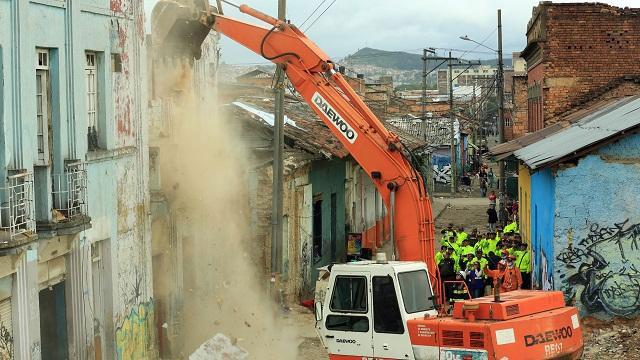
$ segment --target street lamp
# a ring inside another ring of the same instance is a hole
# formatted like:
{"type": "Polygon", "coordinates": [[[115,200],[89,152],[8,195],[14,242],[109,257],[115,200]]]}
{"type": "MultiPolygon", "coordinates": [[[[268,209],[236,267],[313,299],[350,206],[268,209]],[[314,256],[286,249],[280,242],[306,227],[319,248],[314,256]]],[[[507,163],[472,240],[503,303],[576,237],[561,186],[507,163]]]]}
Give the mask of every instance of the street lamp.
{"type": "MultiPolygon", "coordinates": [[[[505,140],[504,135],[504,90],[503,67],[502,40],[502,34],[501,11],[500,9],[497,10],[498,20],[498,50],[495,50],[487,46],[468,37],[467,35],[458,37],[462,40],[471,42],[497,53],[498,59],[497,89],[498,105],[498,135],[499,133],[498,142],[503,144],[505,140]]],[[[499,189],[502,194],[506,196],[505,179],[505,165],[503,159],[499,163],[499,189]]]]}
{"type": "Polygon", "coordinates": [[[496,50],[470,38],[466,35],[462,36],[459,36],[460,39],[463,40],[472,42],[478,45],[497,53],[499,51],[497,50],[496,50]]]}

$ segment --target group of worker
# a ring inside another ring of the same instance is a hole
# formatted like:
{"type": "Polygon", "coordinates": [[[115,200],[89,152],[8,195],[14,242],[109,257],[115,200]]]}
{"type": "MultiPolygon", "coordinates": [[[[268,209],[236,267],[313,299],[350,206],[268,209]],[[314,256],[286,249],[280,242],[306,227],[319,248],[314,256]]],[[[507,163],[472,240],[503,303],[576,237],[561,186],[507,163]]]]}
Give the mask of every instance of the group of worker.
{"type": "Polygon", "coordinates": [[[462,225],[455,229],[453,224],[449,224],[446,228],[441,231],[440,250],[434,255],[445,290],[445,296],[449,302],[468,298],[469,294],[474,298],[491,294],[494,288],[499,288],[500,292],[506,292],[521,289],[529,289],[531,285],[530,252],[527,245],[520,237],[518,224],[515,220],[504,227],[497,227],[495,231],[491,230],[481,235],[476,227],[468,234],[462,225]]]}

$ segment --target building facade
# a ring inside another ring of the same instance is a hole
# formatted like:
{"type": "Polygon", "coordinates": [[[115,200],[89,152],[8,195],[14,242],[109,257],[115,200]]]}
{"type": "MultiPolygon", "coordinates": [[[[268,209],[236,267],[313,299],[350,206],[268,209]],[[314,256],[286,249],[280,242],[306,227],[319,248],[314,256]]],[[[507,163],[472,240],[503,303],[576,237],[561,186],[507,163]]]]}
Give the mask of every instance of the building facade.
{"type": "Polygon", "coordinates": [[[600,3],[561,3],[541,2],[534,10],[527,28],[527,46],[520,54],[527,62],[528,75],[527,86],[529,131],[536,131],[557,121],[556,116],[578,105],[584,95],[626,76],[638,75],[640,71],[636,65],[640,50],[637,46],[636,30],[640,25],[639,9],[629,8],[622,8],[600,3]],[[590,28],[588,34],[580,30],[590,28]]]}
{"type": "Polygon", "coordinates": [[[609,101],[581,111],[572,124],[513,153],[523,164],[520,169],[521,215],[521,231],[526,240],[530,239],[534,257],[533,276],[536,287],[543,289],[555,289],[564,291],[566,302],[577,306],[582,315],[591,315],[601,318],[638,316],[640,309],[636,302],[638,295],[638,281],[636,269],[640,264],[636,243],[638,239],[637,231],[640,213],[634,204],[638,201],[636,194],[640,137],[635,130],[639,127],[640,119],[629,111],[639,105],[638,95],[609,101]]]}
{"type": "Polygon", "coordinates": [[[146,99],[143,1],[134,0],[30,1],[0,2],[0,13],[6,15],[0,23],[0,71],[3,81],[0,90],[0,165],[0,231],[2,235],[0,325],[4,340],[0,353],[1,358],[40,359],[42,354],[57,359],[129,359],[154,357],[156,352],[153,290],[151,283],[151,249],[150,244],[146,99]]]}

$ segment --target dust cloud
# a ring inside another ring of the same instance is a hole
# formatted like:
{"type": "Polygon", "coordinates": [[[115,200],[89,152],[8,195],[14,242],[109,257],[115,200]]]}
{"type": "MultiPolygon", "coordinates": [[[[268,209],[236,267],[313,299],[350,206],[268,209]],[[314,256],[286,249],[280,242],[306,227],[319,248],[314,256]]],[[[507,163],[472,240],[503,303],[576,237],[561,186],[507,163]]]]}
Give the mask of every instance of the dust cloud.
{"type": "Polygon", "coordinates": [[[184,322],[181,327],[185,335],[184,354],[188,356],[204,342],[218,333],[222,333],[237,341],[237,345],[247,350],[251,359],[297,359],[298,339],[295,330],[286,327],[276,315],[277,311],[267,292],[268,281],[254,255],[263,251],[264,244],[257,243],[251,234],[248,203],[247,153],[240,140],[233,122],[223,117],[217,106],[215,93],[194,94],[189,66],[185,65],[172,70],[165,69],[157,83],[158,87],[167,87],[167,94],[177,87],[182,89],[180,95],[173,94],[174,104],[171,136],[160,141],[160,166],[162,173],[162,186],[180,225],[178,236],[183,239],[184,267],[184,322]]]}

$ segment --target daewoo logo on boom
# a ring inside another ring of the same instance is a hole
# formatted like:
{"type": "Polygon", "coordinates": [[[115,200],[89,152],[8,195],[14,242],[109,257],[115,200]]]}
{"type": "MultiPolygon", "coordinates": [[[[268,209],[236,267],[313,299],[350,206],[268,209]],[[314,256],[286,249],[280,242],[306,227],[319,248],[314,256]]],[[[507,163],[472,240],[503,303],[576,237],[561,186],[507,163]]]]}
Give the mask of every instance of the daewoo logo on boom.
{"type": "Polygon", "coordinates": [[[358,134],[337,112],[320,94],[316,92],[312,99],[313,104],[319,109],[323,112],[330,121],[351,144],[352,144],[356,141],[358,134]]]}

